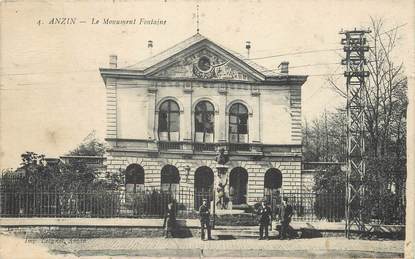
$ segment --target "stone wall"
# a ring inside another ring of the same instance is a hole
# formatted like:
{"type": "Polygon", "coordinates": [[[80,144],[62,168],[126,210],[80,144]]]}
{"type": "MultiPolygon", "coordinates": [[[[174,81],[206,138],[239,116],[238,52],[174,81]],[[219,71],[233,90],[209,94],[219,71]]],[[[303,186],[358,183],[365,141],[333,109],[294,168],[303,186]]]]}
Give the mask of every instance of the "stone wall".
{"type": "MultiPolygon", "coordinates": [[[[103,238],[148,238],[163,237],[165,232],[162,227],[133,227],[129,226],[125,227],[119,226],[110,227],[90,226],[30,226],[26,227],[11,227],[7,228],[8,232],[19,237],[29,239],[61,239],[65,238],[74,239],[103,238]]],[[[193,237],[200,236],[200,232],[199,228],[179,227],[175,229],[174,237],[193,237]]]]}
{"type": "Polygon", "coordinates": [[[302,188],[304,192],[312,192],[315,185],[315,176],[316,172],[307,172],[303,171],[302,174],[302,188]]]}
{"type": "MultiPolygon", "coordinates": [[[[118,173],[122,170],[126,169],[128,165],[136,163],[143,167],[145,175],[145,186],[158,188],[161,184],[160,179],[160,172],[164,165],[173,165],[179,170],[180,176],[180,187],[194,188],[194,178],[195,172],[199,167],[204,166],[211,168],[215,176],[214,184],[216,187],[219,181],[217,174],[216,163],[212,158],[181,158],[149,157],[142,153],[124,152],[113,152],[108,154],[107,159],[107,170],[111,173],[118,173]],[[187,176],[186,166],[191,168],[187,176]]],[[[282,174],[283,179],[282,190],[287,192],[298,191],[301,189],[301,158],[285,157],[274,158],[270,161],[259,161],[245,160],[242,158],[236,159],[232,158],[228,165],[228,177],[233,168],[240,167],[244,168],[248,173],[248,179],[247,194],[248,204],[253,204],[263,198],[264,190],[264,176],[268,169],[274,168],[279,170],[282,174]]]]}

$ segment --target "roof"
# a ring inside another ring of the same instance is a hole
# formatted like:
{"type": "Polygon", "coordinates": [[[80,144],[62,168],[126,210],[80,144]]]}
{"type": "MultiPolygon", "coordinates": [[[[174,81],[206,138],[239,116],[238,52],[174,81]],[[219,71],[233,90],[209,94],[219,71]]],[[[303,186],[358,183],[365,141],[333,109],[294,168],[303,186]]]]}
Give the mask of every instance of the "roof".
{"type": "Polygon", "coordinates": [[[130,69],[139,70],[143,70],[157,64],[162,61],[176,54],[177,54],[193,45],[206,39],[208,39],[200,34],[196,34],[191,37],[159,53],[141,61],[133,65],[127,66],[123,68],[130,69]]]}
{"type": "Polygon", "coordinates": [[[194,45],[203,41],[206,41],[219,47],[235,57],[249,66],[253,69],[267,77],[274,76],[278,76],[279,74],[258,64],[238,53],[234,51],[220,45],[210,40],[201,34],[197,33],[189,38],[155,55],[148,58],[137,63],[123,68],[124,69],[140,70],[144,70],[157,64],[162,61],[179,53],[194,45]]]}

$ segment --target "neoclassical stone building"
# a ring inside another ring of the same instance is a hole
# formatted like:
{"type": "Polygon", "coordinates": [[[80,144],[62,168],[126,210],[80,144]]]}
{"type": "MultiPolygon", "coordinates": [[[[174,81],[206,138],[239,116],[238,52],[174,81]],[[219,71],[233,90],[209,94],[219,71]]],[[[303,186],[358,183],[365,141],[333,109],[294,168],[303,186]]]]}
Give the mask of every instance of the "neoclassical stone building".
{"type": "Polygon", "coordinates": [[[180,188],[189,188],[196,192],[214,187],[221,181],[226,184],[225,191],[234,205],[252,204],[271,192],[281,188],[285,191],[299,190],[301,183],[301,86],[305,83],[307,76],[288,75],[288,62],[282,63],[281,73],[276,73],[258,65],[236,53],[213,42],[199,33],[172,47],[141,62],[124,68],[117,67],[117,56],[110,56],[110,67],[99,69],[106,86],[107,122],[107,131],[106,140],[111,147],[107,153],[107,171],[115,173],[126,169],[126,192],[133,192],[145,187],[170,188],[174,191],[180,188]],[[229,157],[227,174],[219,176],[215,159],[221,147],[229,157]]]}

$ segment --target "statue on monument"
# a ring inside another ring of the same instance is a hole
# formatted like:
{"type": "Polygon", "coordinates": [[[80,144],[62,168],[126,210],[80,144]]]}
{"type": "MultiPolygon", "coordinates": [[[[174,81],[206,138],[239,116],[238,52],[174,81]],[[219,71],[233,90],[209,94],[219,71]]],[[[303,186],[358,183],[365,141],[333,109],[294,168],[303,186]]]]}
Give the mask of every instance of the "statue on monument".
{"type": "Polygon", "coordinates": [[[225,192],[225,188],[228,182],[227,178],[225,184],[219,183],[217,189],[218,196],[218,200],[216,204],[220,209],[224,209],[226,208],[229,201],[229,199],[226,194],[225,192]]]}
{"type": "Polygon", "coordinates": [[[216,162],[220,165],[224,165],[229,161],[229,157],[223,153],[225,152],[224,148],[222,148],[219,151],[219,153],[216,157],[216,162]]]}
{"type": "Polygon", "coordinates": [[[226,181],[224,184],[222,179],[222,175],[226,174],[227,168],[225,165],[229,160],[229,158],[225,153],[225,152],[224,148],[221,148],[218,155],[217,155],[215,159],[218,164],[217,168],[219,173],[219,178],[220,180],[216,189],[217,193],[218,200],[216,204],[219,208],[224,209],[226,208],[229,201],[229,199],[226,194],[225,192],[225,188],[228,182],[228,180],[226,176],[226,181]]]}

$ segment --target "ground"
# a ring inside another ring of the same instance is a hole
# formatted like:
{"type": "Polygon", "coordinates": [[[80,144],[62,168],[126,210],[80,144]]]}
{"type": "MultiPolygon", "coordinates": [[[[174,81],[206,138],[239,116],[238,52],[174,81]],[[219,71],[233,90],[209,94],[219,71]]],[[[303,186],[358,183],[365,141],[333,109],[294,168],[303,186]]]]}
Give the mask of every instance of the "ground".
{"type": "Polygon", "coordinates": [[[192,258],[211,257],[254,257],[265,256],[281,258],[297,258],[301,257],[314,258],[394,258],[403,257],[404,241],[378,240],[350,240],[338,237],[288,240],[271,240],[267,241],[251,239],[217,240],[209,241],[202,241],[198,238],[180,238],[174,239],[152,238],[102,238],[80,239],[44,239],[26,240],[13,237],[4,233],[0,238],[0,258],[14,258],[18,259],[29,258],[89,258],[114,258],[153,257],[167,258],[182,257],[192,258]]]}

